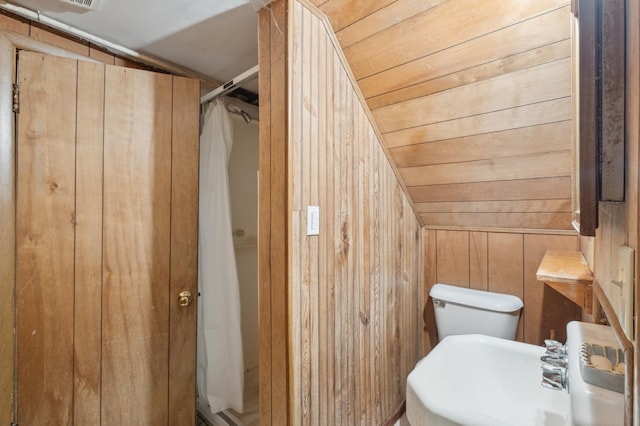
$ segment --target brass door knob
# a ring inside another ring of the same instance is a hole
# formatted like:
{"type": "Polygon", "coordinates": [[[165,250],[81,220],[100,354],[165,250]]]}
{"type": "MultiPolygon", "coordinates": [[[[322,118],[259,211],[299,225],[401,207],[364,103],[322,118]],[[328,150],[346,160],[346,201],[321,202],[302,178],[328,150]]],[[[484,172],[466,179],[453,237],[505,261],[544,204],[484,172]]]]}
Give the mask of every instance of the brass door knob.
{"type": "Polygon", "coordinates": [[[179,298],[178,301],[179,305],[184,307],[189,306],[192,300],[192,295],[190,291],[183,291],[179,294],[179,298]]]}

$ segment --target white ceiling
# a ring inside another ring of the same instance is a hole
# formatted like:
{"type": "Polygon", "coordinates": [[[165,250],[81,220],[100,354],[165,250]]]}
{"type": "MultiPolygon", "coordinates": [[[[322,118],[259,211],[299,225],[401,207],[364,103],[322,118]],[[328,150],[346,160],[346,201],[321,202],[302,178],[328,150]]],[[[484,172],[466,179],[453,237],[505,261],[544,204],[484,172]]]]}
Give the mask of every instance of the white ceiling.
{"type": "MultiPolygon", "coordinates": [[[[257,64],[257,14],[250,0],[93,0],[97,5],[97,10],[82,10],[63,0],[8,0],[11,3],[37,11],[41,14],[119,45],[181,66],[220,82],[226,82],[257,64]]],[[[257,84],[253,83],[249,89],[257,92],[257,84]]]]}

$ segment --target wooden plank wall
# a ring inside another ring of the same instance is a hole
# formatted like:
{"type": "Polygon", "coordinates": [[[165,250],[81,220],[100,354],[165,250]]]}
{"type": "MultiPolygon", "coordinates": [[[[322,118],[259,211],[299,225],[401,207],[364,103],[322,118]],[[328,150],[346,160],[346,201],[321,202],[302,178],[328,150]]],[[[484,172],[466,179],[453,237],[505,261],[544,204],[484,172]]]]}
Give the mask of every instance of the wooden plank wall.
{"type": "Polygon", "coordinates": [[[328,23],[303,1],[293,1],[290,10],[291,47],[290,58],[290,132],[291,274],[290,301],[292,356],[292,423],[297,425],[382,424],[404,399],[406,377],[420,356],[421,315],[420,296],[420,226],[388,160],[350,77],[328,23]],[[320,235],[306,236],[306,208],[309,204],[320,206],[320,235]]]}
{"type": "Polygon", "coordinates": [[[442,226],[550,229],[570,229],[571,213],[571,67],[570,2],[566,0],[545,0],[532,2],[460,0],[378,0],[367,2],[352,2],[345,0],[313,0],[330,20],[354,74],[381,131],[386,145],[410,195],[423,225],[442,226]]]}
{"type": "Polygon", "coordinates": [[[428,292],[435,283],[443,283],[482,290],[516,295],[523,300],[524,306],[518,329],[517,340],[538,345],[551,336],[564,341],[566,323],[572,320],[581,320],[581,311],[577,306],[554,290],[536,280],[536,271],[545,252],[550,249],[569,250],[578,250],[579,241],[576,236],[567,235],[436,230],[424,227],[422,231],[423,257],[425,264],[425,284],[422,300],[425,305],[425,326],[428,336],[423,342],[423,351],[428,352],[437,341],[432,303],[428,296],[428,292]]]}

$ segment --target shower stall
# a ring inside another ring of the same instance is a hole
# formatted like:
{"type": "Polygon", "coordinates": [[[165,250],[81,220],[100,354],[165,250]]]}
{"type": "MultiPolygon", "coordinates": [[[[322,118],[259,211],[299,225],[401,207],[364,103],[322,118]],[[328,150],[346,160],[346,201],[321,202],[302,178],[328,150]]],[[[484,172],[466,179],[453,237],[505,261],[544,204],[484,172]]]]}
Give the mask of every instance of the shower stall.
{"type": "Polygon", "coordinates": [[[258,159],[258,108],[234,98],[220,96],[204,107],[200,156],[200,225],[198,343],[198,407],[200,422],[213,425],[258,425],[258,263],[257,245],[258,159]]]}

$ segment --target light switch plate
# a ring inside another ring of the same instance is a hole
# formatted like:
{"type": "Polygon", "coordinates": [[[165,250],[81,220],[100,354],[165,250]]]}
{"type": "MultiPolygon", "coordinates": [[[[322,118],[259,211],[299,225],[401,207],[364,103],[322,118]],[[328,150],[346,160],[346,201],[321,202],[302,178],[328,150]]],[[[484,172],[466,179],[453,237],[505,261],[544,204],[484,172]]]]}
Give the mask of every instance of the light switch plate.
{"type": "Polygon", "coordinates": [[[626,335],[629,340],[633,341],[634,333],[634,325],[633,321],[634,307],[634,276],[635,254],[633,249],[627,246],[621,246],[619,250],[619,280],[621,283],[621,323],[626,335]]]}
{"type": "Polygon", "coordinates": [[[307,206],[307,235],[319,235],[319,206],[307,206]]]}

